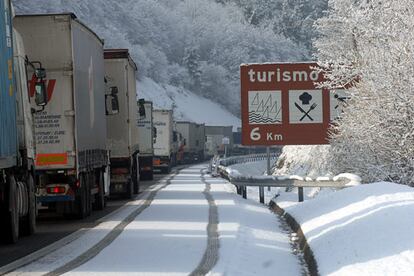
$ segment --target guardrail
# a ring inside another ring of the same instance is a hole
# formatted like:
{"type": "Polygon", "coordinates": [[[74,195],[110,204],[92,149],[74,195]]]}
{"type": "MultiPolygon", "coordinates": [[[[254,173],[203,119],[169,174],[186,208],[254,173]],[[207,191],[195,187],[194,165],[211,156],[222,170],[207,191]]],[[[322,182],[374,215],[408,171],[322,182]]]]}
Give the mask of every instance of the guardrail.
{"type": "MultiPolygon", "coordinates": [[[[268,159],[267,158],[267,153],[263,153],[265,154],[256,154],[240,156],[234,156],[226,158],[223,158],[219,160],[220,165],[226,166],[230,166],[236,164],[243,163],[260,161],[268,159]]],[[[270,153],[270,159],[276,159],[280,156],[280,152],[274,153],[276,152],[270,153]]]]}
{"type": "Polygon", "coordinates": [[[356,175],[347,173],[338,175],[333,177],[320,177],[316,178],[296,176],[297,175],[279,176],[245,176],[241,174],[236,170],[234,170],[222,165],[216,165],[216,174],[226,179],[236,186],[238,194],[241,194],[245,199],[247,196],[247,192],[246,187],[248,186],[259,187],[259,194],[260,202],[264,204],[264,187],[280,187],[291,188],[298,187],[298,201],[301,202],[304,200],[303,191],[303,187],[320,187],[343,188],[351,186],[359,185],[361,181],[360,177],[356,175]]]}

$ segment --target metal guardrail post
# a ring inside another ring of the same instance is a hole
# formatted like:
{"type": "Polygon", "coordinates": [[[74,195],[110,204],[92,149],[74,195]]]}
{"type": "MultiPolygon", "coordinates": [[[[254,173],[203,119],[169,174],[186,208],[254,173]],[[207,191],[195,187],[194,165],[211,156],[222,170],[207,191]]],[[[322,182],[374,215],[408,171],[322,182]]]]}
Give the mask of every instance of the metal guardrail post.
{"type": "Polygon", "coordinates": [[[260,203],[264,203],[264,187],[259,187],[259,197],[260,203]]]}
{"type": "Polygon", "coordinates": [[[298,200],[299,202],[303,202],[304,200],[304,191],[303,187],[298,187],[298,200]]]}

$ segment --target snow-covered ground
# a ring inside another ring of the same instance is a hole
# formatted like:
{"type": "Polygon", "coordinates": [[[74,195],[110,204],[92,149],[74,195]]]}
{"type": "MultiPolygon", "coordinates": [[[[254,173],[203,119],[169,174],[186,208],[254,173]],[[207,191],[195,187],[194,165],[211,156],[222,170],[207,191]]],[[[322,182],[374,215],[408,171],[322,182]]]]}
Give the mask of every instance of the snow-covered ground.
{"type": "MultiPolygon", "coordinates": [[[[151,202],[147,191],[139,199],[129,202],[127,206],[105,218],[98,226],[87,231],[76,239],[64,244],[56,250],[41,258],[11,273],[11,275],[43,275],[51,272],[55,273],[64,267],[70,267],[68,275],[188,275],[196,270],[207,254],[206,262],[212,259],[217,260],[207,272],[211,275],[301,275],[303,268],[297,256],[293,254],[288,234],[283,228],[279,220],[267,207],[250,200],[245,200],[234,194],[232,185],[220,178],[213,178],[208,175],[201,176],[207,165],[199,165],[184,169],[170,179],[168,185],[159,190],[151,202]],[[147,207],[133,219],[111,243],[102,248],[94,256],[85,251],[101,240],[117,231],[115,226],[122,224],[130,213],[142,207],[147,207]],[[213,206],[215,206],[217,223],[211,224],[213,206]],[[209,244],[213,237],[220,245],[210,248],[209,244]],[[78,261],[80,255],[86,262],[78,261]],[[213,204],[207,197],[207,193],[213,200],[213,204]],[[218,229],[212,230],[216,224],[218,229]]],[[[167,183],[167,179],[163,179],[155,188],[160,188],[167,183]]]]}
{"type": "MultiPolygon", "coordinates": [[[[187,275],[197,266],[204,252],[207,238],[206,230],[208,219],[208,204],[202,193],[205,187],[200,177],[200,171],[203,167],[198,166],[181,171],[165,189],[161,190],[149,208],[140,215],[127,227],[122,235],[91,261],[71,272],[70,275],[84,275],[102,271],[106,275],[121,273],[130,273],[136,275],[187,275]]],[[[300,267],[296,258],[292,253],[286,233],[282,232],[277,218],[266,208],[254,202],[241,200],[238,196],[232,193],[224,180],[211,178],[206,175],[206,182],[212,185],[211,193],[218,207],[219,221],[218,229],[220,238],[219,260],[211,275],[274,275],[275,271],[283,271],[283,275],[300,275],[300,267]]]]}
{"type": "Polygon", "coordinates": [[[321,275],[414,275],[414,189],[407,186],[384,182],[372,184],[366,184],[318,196],[310,200],[306,200],[302,203],[282,201],[278,198],[275,202],[295,218],[300,225],[314,254],[321,275]]]}
{"type": "Polygon", "coordinates": [[[207,178],[205,182],[213,184],[212,189],[212,193],[218,205],[220,222],[219,226],[220,240],[220,258],[217,264],[213,269],[211,275],[301,275],[303,269],[299,263],[299,260],[292,254],[292,250],[288,240],[288,233],[282,229],[279,220],[276,215],[269,211],[267,207],[260,204],[253,200],[246,200],[235,194],[233,185],[229,184],[223,185],[223,179],[217,179],[207,178]]]}
{"type": "Polygon", "coordinates": [[[171,184],[159,192],[151,205],[126,227],[120,236],[91,261],[70,272],[71,275],[84,275],[98,273],[102,275],[130,274],[139,275],[185,275],[192,271],[203,255],[207,238],[206,231],[208,220],[208,204],[202,193],[204,187],[199,176],[200,168],[185,170],[173,180],[171,184]]]}
{"type": "Polygon", "coordinates": [[[241,126],[241,121],[223,107],[212,101],[194,94],[184,89],[168,85],[160,85],[148,78],[145,78],[141,81],[137,82],[138,97],[153,101],[155,108],[166,109],[174,109],[174,117],[176,120],[187,121],[191,121],[208,125],[233,126],[234,131],[241,126]]]}
{"type": "MultiPolygon", "coordinates": [[[[280,194],[273,200],[287,212],[295,218],[300,225],[314,254],[321,275],[414,275],[414,189],[407,186],[382,182],[381,183],[367,184],[336,191],[332,189],[305,189],[305,202],[298,203],[297,191],[287,192],[281,189],[280,194]]],[[[318,151],[321,155],[326,150],[322,147],[289,147],[284,150],[284,163],[275,171],[278,172],[316,176],[317,175],[327,175],[326,164],[318,164],[312,157],[318,151]]],[[[256,172],[258,176],[263,174],[267,164],[261,162],[251,163],[233,165],[232,168],[249,173],[256,172]]],[[[257,200],[257,192],[248,193],[248,198],[257,200]]],[[[258,188],[249,188],[250,192],[258,188]]]]}

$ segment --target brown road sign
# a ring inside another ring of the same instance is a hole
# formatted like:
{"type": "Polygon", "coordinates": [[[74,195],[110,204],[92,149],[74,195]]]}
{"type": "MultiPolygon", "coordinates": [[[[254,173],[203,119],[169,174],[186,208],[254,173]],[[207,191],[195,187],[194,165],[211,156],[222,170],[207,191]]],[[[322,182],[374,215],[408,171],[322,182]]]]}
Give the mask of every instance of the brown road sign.
{"type": "Polygon", "coordinates": [[[328,129],[331,117],[330,105],[332,101],[329,90],[316,88],[314,83],[323,81],[323,76],[313,69],[317,67],[317,63],[276,63],[272,64],[257,64],[241,65],[241,96],[242,118],[242,145],[301,145],[328,144],[328,129]]]}

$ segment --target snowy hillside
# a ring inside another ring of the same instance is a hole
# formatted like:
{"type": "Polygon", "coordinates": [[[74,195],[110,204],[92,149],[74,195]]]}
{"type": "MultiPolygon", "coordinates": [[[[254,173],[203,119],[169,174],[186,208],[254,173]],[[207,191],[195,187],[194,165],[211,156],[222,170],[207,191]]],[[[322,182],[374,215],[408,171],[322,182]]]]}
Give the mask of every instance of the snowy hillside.
{"type": "Polygon", "coordinates": [[[233,130],[234,130],[241,125],[241,120],[216,103],[192,93],[187,90],[169,85],[161,85],[148,78],[144,78],[143,81],[137,81],[138,97],[153,101],[155,108],[166,109],[174,109],[174,117],[176,120],[191,121],[208,125],[212,125],[233,126],[233,130]]]}
{"type": "MultiPolygon", "coordinates": [[[[272,61],[294,61],[306,59],[308,51],[304,46],[294,42],[283,34],[281,30],[274,30],[272,26],[266,22],[253,24],[245,17],[247,4],[219,3],[213,0],[160,0],[156,1],[140,0],[108,1],[80,0],[13,0],[17,14],[50,13],[72,12],[100,36],[104,39],[106,48],[128,48],[139,69],[138,79],[150,78],[159,84],[185,88],[193,93],[219,103],[233,114],[239,116],[240,107],[239,100],[239,65],[245,63],[272,61]]],[[[276,3],[281,0],[271,0],[276,3]]]]}

